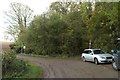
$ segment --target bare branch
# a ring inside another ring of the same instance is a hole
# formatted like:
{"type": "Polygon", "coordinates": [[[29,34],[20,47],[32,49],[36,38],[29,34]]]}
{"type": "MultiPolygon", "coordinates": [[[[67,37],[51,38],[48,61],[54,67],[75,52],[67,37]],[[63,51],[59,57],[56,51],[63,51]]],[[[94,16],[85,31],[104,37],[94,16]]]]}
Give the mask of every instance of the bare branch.
{"type": "Polygon", "coordinates": [[[30,22],[32,18],[32,14],[33,10],[32,10],[26,5],[24,5],[20,3],[19,3],[14,2],[10,4],[10,6],[11,10],[5,12],[5,14],[7,17],[7,19],[6,19],[9,24],[9,27],[7,32],[9,32],[7,33],[13,36],[16,36],[20,34],[21,32],[25,31],[25,30],[30,22]]]}

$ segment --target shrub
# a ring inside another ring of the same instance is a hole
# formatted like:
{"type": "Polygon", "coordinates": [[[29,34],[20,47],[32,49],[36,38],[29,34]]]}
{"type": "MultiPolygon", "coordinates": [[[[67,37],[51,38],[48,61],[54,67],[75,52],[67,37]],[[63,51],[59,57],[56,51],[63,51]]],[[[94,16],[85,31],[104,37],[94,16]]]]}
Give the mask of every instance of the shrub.
{"type": "Polygon", "coordinates": [[[3,75],[9,71],[7,70],[11,67],[10,66],[16,58],[15,52],[14,54],[13,52],[9,50],[10,51],[4,51],[3,54],[4,52],[2,59],[3,57],[2,61],[3,59],[2,64],[2,71],[3,75]]]}
{"type": "Polygon", "coordinates": [[[23,72],[27,70],[27,66],[29,65],[25,64],[27,63],[22,60],[20,60],[16,59],[16,55],[13,51],[9,50],[8,51],[4,51],[3,57],[1,58],[3,58],[2,61],[2,76],[5,77],[17,77],[21,76],[23,72]]]}

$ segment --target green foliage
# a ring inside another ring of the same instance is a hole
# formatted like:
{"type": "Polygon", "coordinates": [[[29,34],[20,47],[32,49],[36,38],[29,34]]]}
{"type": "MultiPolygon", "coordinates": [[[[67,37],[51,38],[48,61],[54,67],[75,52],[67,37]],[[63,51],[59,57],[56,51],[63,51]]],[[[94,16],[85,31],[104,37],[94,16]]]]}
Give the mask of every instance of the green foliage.
{"type": "Polygon", "coordinates": [[[6,77],[11,78],[9,77],[13,78],[21,76],[23,72],[27,70],[27,65],[24,61],[16,59],[16,56],[14,52],[10,50],[9,51],[5,51],[3,56],[2,63],[2,74],[3,78],[8,78],[6,77]]]}
{"type": "Polygon", "coordinates": [[[117,15],[118,17],[118,12],[117,8],[118,10],[117,4],[119,3],[108,3],[102,2],[104,3],[96,3],[95,7],[95,11],[93,12],[91,17],[88,21],[87,27],[88,25],[89,27],[88,26],[90,38],[91,39],[93,43],[93,47],[95,48],[97,48],[95,47],[100,48],[106,51],[110,51],[114,46],[114,41],[118,36],[117,32],[119,31],[118,28],[119,28],[118,25],[118,20],[117,15]],[[115,15],[113,14],[114,12],[115,14],[115,15]]]}
{"type": "Polygon", "coordinates": [[[9,50],[10,51],[5,51],[2,58],[3,62],[2,60],[2,70],[3,76],[7,73],[9,68],[16,58],[15,53],[13,53],[13,52],[9,50]]]}
{"type": "Polygon", "coordinates": [[[33,78],[39,78],[43,76],[43,72],[42,68],[36,65],[32,64],[29,63],[22,60],[16,59],[16,56],[14,52],[10,50],[9,51],[5,51],[3,56],[2,57],[2,76],[3,80],[6,79],[6,78],[11,80],[12,79],[13,80],[14,78],[18,79],[23,78],[28,78],[26,79],[33,78]]]}
{"type": "Polygon", "coordinates": [[[63,48],[63,52],[69,54],[73,56],[74,55],[76,55],[80,53],[83,47],[83,42],[84,42],[82,38],[86,35],[84,35],[86,32],[86,27],[82,19],[81,12],[75,11],[77,12],[71,12],[66,16],[64,17],[64,21],[68,24],[67,29],[66,35],[63,37],[63,40],[64,44],[62,48],[63,48]]]}
{"type": "Polygon", "coordinates": [[[43,76],[43,71],[41,67],[37,65],[31,64],[29,63],[28,69],[25,73],[24,71],[24,74],[22,74],[21,78],[42,78],[43,76]]]}
{"type": "Polygon", "coordinates": [[[85,3],[77,3],[70,1],[72,2],[55,2],[51,4],[49,12],[46,13],[38,16],[35,16],[31,23],[30,24],[29,28],[23,33],[20,35],[18,41],[20,45],[24,43],[25,46],[26,44],[27,49],[30,49],[34,51],[33,55],[34,54],[43,55],[50,55],[54,56],[63,55],[73,56],[82,53],[83,49],[88,48],[89,41],[91,40],[92,42],[92,48],[100,48],[106,51],[110,51],[114,46],[114,40],[119,36],[120,28],[118,25],[118,3],[112,3],[114,2],[108,3],[103,2],[99,3],[96,3],[94,7],[94,9],[92,9],[92,3],[89,2],[85,3]]]}

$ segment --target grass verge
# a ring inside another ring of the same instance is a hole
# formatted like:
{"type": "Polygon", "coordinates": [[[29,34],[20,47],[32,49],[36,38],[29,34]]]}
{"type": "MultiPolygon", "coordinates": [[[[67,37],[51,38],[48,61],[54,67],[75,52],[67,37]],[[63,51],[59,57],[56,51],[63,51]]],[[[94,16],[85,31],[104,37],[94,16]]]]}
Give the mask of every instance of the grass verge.
{"type": "Polygon", "coordinates": [[[29,63],[28,70],[25,72],[23,74],[20,78],[42,78],[43,76],[43,71],[41,67],[37,65],[29,63]]]}
{"type": "Polygon", "coordinates": [[[18,64],[16,64],[17,66],[19,66],[19,67],[16,67],[15,65],[14,67],[19,68],[21,71],[19,71],[17,69],[15,71],[13,70],[6,73],[2,80],[12,80],[12,79],[17,80],[18,79],[19,80],[20,79],[21,80],[21,79],[25,79],[25,80],[27,79],[28,80],[28,77],[30,79],[30,78],[42,78],[43,77],[43,69],[39,66],[35,64],[30,63],[25,61],[20,60],[20,61],[22,61],[22,63],[19,62],[19,60],[18,61],[16,60],[16,62],[18,62],[18,64]],[[24,65],[23,62],[25,63],[26,66],[24,68],[22,68],[23,70],[20,69],[22,66],[21,65],[24,65]],[[18,65],[18,64],[20,64],[18,65]]]}
{"type": "Polygon", "coordinates": [[[44,55],[46,56],[42,55],[32,54],[19,54],[17,55],[26,56],[38,57],[43,58],[49,58],[62,59],[80,59],[80,56],[82,55],[72,56],[68,57],[67,55],[60,55],[56,56],[52,57],[54,56],[44,55]]]}

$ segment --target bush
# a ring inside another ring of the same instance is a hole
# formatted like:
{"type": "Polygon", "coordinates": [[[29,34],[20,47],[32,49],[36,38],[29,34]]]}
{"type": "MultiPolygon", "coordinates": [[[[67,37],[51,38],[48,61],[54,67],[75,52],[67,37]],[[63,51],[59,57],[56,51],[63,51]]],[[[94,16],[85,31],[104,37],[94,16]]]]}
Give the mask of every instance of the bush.
{"type": "Polygon", "coordinates": [[[10,51],[4,51],[3,54],[4,52],[2,59],[3,57],[2,61],[3,59],[2,64],[2,71],[3,75],[7,73],[9,68],[10,68],[10,65],[15,61],[16,57],[15,53],[13,53],[13,52],[9,50],[10,51]]]}
{"type": "Polygon", "coordinates": [[[29,65],[25,64],[27,63],[21,60],[16,59],[16,55],[13,51],[9,50],[10,51],[5,51],[2,58],[3,58],[2,61],[2,74],[3,78],[6,77],[13,77],[11,78],[15,77],[18,77],[22,75],[22,73],[26,71],[27,70],[27,66],[29,65]]]}

